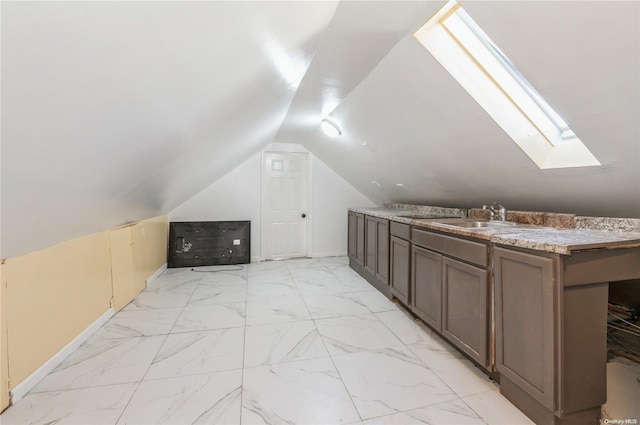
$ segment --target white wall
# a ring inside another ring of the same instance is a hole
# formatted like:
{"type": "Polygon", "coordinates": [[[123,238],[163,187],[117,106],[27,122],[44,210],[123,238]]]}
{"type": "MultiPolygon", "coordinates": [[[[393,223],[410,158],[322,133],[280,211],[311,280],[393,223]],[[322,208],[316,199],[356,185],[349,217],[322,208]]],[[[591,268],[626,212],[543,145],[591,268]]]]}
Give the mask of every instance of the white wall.
{"type": "Polygon", "coordinates": [[[220,221],[251,220],[251,253],[252,261],[258,260],[260,255],[260,172],[261,154],[258,152],[231,171],[210,185],[177,208],[170,212],[169,221],[220,221]]]}
{"type": "MultiPolygon", "coordinates": [[[[242,164],[194,196],[169,214],[169,221],[202,221],[251,220],[251,251],[252,261],[257,261],[261,258],[260,245],[260,233],[261,153],[257,153],[242,164]]],[[[311,251],[308,256],[322,256],[345,255],[347,248],[347,208],[352,207],[363,207],[376,206],[373,202],[363,195],[319,159],[310,153],[311,207],[309,218],[311,222],[311,251]]],[[[301,146],[290,144],[288,150],[300,151],[301,146]]],[[[284,150],[280,144],[269,147],[284,150]]]]}
{"type": "Polygon", "coordinates": [[[347,207],[367,207],[376,206],[373,202],[358,191],[317,157],[311,155],[312,183],[312,256],[322,256],[345,255],[347,248],[347,207]]]}

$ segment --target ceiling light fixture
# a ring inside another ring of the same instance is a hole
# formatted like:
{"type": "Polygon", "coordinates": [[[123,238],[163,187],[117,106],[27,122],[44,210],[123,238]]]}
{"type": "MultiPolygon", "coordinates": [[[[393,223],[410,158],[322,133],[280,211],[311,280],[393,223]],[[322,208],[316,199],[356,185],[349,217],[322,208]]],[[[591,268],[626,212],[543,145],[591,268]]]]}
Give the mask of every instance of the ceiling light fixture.
{"type": "Polygon", "coordinates": [[[326,118],[324,119],[323,119],[321,123],[321,127],[324,133],[329,136],[332,137],[337,137],[341,135],[342,131],[340,127],[334,122],[326,118]]]}

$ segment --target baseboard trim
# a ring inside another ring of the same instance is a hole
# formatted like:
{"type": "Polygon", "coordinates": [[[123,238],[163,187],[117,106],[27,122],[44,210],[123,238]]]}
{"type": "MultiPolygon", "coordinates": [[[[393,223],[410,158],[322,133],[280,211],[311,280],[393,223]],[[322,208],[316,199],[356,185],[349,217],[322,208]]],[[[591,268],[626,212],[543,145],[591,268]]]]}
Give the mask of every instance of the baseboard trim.
{"type": "Polygon", "coordinates": [[[30,391],[44,378],[60,364],[67,357],[81,345],[95,332],[103,326],[115,313],[114,309],[110,308],[88,327],[53,356],[10,391],[10,405],[15,403],[22,399],[30,391]]]}
{"type": "MultiPolygon", "coordinates": [[[[316,258],[335,257],[348,256],[347,252],[338,252],[336,253],[313,253],[306,257],[293,257],[296,258],[316,258]]],[[[276,259],[268,260],[264,258],[260,257],[252,257],[251,262],[277,261],[286,260],[286,258],[280,259],[276,259]]]]}
{"type": "Polygon", "coordinates": [[[146,279],[146,286],[148,287],[164,272],[167,268],[167,263],[164,263],[160,268],[153,273],[150,277],[146,279]]]}
{"type": "Polygon", "coordinates": [[[332,257],[347,256],[347,252],[340,252],[336,253],[313,253],[311,256],[311,258],[317,258],[332,257]]]}

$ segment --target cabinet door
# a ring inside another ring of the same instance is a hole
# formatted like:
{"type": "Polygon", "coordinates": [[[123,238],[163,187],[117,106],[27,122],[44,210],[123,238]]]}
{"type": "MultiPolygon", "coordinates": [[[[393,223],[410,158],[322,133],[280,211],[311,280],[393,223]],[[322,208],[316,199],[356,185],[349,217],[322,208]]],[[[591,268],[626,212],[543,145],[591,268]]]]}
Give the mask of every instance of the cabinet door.
{"type": "Polygon", "coordinates": [[[376,276],[382,283],[389,284],[389,220],[377,218],[376,221],[376,276]]]}
{"type": "Polygon", "coordinates": [[[549,409],[554,410],[554,368],[553,357],[555,352],[553,323],[554,319],[554,298],[553,294],[554,266],[554,259],[499,248],[494,248],[494,272],[496,288],[496,358],[498,371],[549,409]]]}
{"type": "Polygon", "coordinates": [[[391,293],[399,299],[405,306],[410,306],[410,267],[411,263],[410,250],[410,242],[391,235],[390,250],[391,265],[390,270],[390,279],[391,293]]]}
{"type": "Polygon", "coordinates": [[[413,244],[411,252],[412,261],[411,274],[411,306],[414,313],[428,324],[438,331],[441,332],[441,298],[442,288],[441,284],[442,268],[442,255],[417,246],[413,244]]]}
{"type": "Polygon", "coordinates": [[[356,249],[357,243],[357,221],[356,214],[352,212],[348,212],[348,255],[350,259],[355,260],[356,256],[357,248],[356,249]]]}
{"type": "Polygon", "coordinates": [[[487,278],[489,274],[486,270],[446,257],[443,260],[442,332],[452,343],[482,365],[488,366],[488,335],[489,331],[488,310],[489,287],[487,278]]]}
{"type": "Polygon", "coordinates": [[[358,264],[362,265],[364,264],[365,250],[365,219],[363,214],[356,214],[356,251],[355,260],[358,264]]]}
{"type": "Polygon", "coordinates": [[[377,246],[376,235],[377,237],[376,221],[375,217],[369,216],[365,216],[365,247],[364,266],[365,270],[373,275],[377,274],[376,273],[377,246]]]}

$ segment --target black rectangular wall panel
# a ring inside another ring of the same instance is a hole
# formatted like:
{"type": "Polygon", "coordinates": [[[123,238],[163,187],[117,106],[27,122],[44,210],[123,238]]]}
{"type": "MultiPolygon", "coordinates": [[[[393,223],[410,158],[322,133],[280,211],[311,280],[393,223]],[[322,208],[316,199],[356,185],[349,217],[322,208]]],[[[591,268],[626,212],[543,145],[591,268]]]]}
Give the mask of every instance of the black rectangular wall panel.
{"type": "Polygon", "coordinates": [[[250,221],[218,221],[214,222],[170,222],[168,254],[168,268],[236,264],[243,264],[250,263],[250,221]]]}

